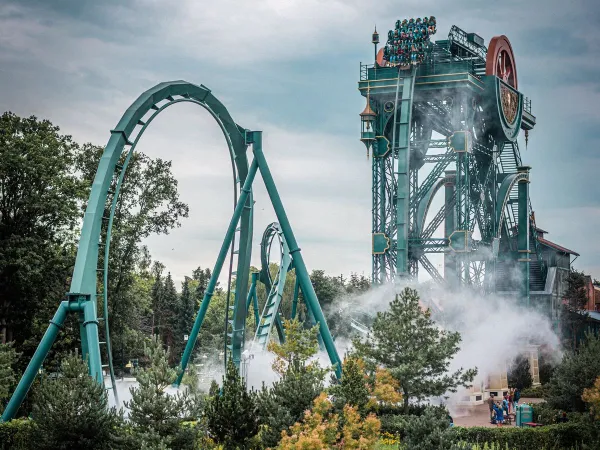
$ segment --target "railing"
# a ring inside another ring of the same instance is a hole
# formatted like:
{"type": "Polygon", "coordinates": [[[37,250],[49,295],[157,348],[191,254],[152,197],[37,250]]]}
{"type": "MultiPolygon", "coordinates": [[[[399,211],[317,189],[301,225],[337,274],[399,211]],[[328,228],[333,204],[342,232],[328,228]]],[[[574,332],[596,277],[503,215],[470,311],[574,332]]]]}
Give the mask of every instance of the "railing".
{"type": "Polygon", "coordinates": [[[531,103],[531,99],[530,99],[527,97],[525,97],[524,102],[524,111],[530,114],[532,113],[531,103]]]}
{"type": "MultiPolygon", "coordinates": [[[[423,64],[419,65],[417,76],[437,75],[449,73],[453,73],[457,70],[461,72],[467,72],[479,79],[485,73],[485,69],[477,59],[462,59],[448,54],[449,58],[439,58],[434,55],[430,56],[423,64]],[[450,72],[448,68],[451,63],[456,67],[450,72]]],[[[360,63],[360,81],[375,80],[379,78],[390,78],[389,71],[393,68],[389,67],[376,68],[377,75],[373,74],[374,64],[364,64],[360,63]]]]}

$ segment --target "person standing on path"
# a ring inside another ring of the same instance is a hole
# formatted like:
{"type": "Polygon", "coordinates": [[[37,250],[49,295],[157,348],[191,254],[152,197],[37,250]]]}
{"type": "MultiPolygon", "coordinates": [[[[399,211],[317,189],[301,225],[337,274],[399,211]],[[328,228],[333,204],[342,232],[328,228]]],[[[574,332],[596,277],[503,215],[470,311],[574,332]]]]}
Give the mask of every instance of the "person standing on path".
{"type": "Polygon", "coordinates": [[[490,416],[490,420],[494,420],[493,419],[495,415],[494,410],[494,396],[491,394],[487,401],[489,406],[490,416]]]}

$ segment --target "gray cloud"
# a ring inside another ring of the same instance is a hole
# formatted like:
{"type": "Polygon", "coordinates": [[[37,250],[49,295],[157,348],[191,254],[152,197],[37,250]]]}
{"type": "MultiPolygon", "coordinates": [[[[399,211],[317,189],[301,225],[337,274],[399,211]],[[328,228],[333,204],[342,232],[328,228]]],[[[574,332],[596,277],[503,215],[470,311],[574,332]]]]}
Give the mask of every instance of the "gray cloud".
{"type": "MultiPolygon", "coordinates": [[[[169,4],[140,0],[100,2],[76,1],[8,0],[0,6],[0,107],[24,115],[34,114],[52,120],[79,141],[106,142],[109,131],[132,101],[142,92],[159,82],[177,78],[207,85],[225,103],[235,119],[245,127],[265,130],[265,151],[308,265],[337,273],[355,270],[370,273],[370,163],[365,160],[365,148],[358,140],[358,114],[365,104],[357,91],[358,62],[372,59],[370,35],[375,22],[383,35],[398,16],[437,15],[440,40],[453,24],[482,35],[487,42],[496,34],[507,34],[515,50],[521,90],[532,99],[538,124],[531,134],[528,151],[521,141],[524,162],[533,166],[531,193],[539,224],[551,231],[551,238],[584,254],[577,262],[585,270],[600,270],[600,252],[588,250],[590,237],[600,223],[597,178],[598,163],[596,131],[600,120],[599,60],[598,49],[600,9],[595,0],[575,1],[435,2],[431,0],[398,2],[383,0],[370,10],[362,1],[286,0],[201,2],[188,0],[169,4]]],[[[164,261],[179,279],[198,265],[212,267],[232,208],[229,161],[220,131],[207,115],[190,106],[178,105],[157,119],[138,148],[151,155],[172,159],[183,197],[191,206],[190,219],[168,236],[149,239],[154,256],[164,261]]],[[[254,187],[257,201],[256,237],[274,217],[261,181],[254,187]]]]}

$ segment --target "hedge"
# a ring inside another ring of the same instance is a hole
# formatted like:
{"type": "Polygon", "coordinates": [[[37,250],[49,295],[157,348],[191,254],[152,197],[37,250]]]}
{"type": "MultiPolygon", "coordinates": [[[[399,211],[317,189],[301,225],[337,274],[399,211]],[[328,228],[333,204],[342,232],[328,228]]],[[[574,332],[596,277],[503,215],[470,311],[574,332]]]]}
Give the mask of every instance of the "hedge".
{"type": "Polygon", "coordinates": [[[27,419],[16,419],[9,422],[0,422],[0,450],[25,450],[31,448],[31,443],[33,436],[34,425],[32,421],[27,419]]]}
{"type": "Polygon", "coordinates": [[[515,450],[523,450],[540,449],[549,450],[569,448],[585,444],[590,448],[597,448],[600,443],[598,429],[589,423],[563,423],[533,428],[507,427],[473,427],[469,428],[455,427],[451,429],[452,441],[457,442],[467,442],[471,444],[498,443],[502,449],[506,446],[515,450]]]}

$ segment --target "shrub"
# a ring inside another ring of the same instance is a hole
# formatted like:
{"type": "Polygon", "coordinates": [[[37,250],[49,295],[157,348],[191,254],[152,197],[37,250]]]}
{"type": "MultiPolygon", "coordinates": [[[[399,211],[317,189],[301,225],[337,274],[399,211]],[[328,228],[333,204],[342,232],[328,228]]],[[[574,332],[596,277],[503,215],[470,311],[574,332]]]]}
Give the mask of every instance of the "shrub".
{"type": "Polygon", "coordinates": [[[548,393],[548,385],[540,385],[534,386],[521,390],[521,398],[545,398],[548,393]]]}
{"type": "Polygon", "coordinates": [[[0,450],[26,450],[34,447],[31,442],[33,436],[34,424],[31,420],[23,419],[16,419],[9,422],[0,422],[0,450]]]}
{"type": "Polygon", "coordinates": [[[549,450],[568,448],[575,446],[586,448],[598,448],[599,440],[598,428],[588,423],[572,422],[545,426],[537,428],[526,428],[508,427],[498,428],[476,427],[469,428],[457,427],[452,428],[450,435],[454,442],[463,442],[480,445],[494,443],[499,444],[501,449],[507,446],[512,450],[528,450],[532,449],[549,450]]]}

